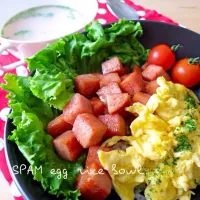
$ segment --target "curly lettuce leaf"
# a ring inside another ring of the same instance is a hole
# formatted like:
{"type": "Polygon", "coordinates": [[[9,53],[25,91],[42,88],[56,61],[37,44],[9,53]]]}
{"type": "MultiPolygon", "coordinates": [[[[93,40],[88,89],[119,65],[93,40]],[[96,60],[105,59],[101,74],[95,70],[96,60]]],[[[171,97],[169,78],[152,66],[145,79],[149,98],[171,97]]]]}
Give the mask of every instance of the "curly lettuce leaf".
{"type": "Polygon", "coordinates": [[[140,66],[147,60],[148,52],[136,38],[139,37],[143,34],[142,26],[139,22],[135,24],[134,22],[125,20],[121,20],[118,22],[113,24],[111,27],[103,29],[101,25],[96,21],[91,24],[87,25],[85,29],[87,33],[88,40],[85,44],[82,50],[81,56],[82,60],[80,62],[82,63],[82,67],[78,69],[77,73],[85,73],[84,71],[90,72],[94,72],[101,71],[101,63],[106,60],[114,56],[118,56],[122,63],[131,68],[135,64],[140,66]]]}
{"type": "Polygon", "coordinates": [[[62,110],[67,102],[69,101],[74,94],[74,84],[73,79],[75,76],[73,70],[67,70],[67,72],[63,73],[52,69],[52,71],[46,70],[47,71],[39,70],[41,71],[36,70],[34,76],[30,78],[30,88],[33,94],[34,95],[39,98],[43,100],[44,102],[48,102],[49,104],[50,105],[59,110],[62,110]]]}
{"type": "Polygon", "coordinates": [[[74,94],[73,91],[73,87],[70,88],[70,87],[66,90],[61,92],[56,98],[56,99],[51,100],[50,99],[49,104],[55,108],[60,109],[58,110],[62,110],[64,107],[66,103],[67,102],[71,99],[74,94]]]}
{"type": "Polygon", "coordinates": [[[74,94],[74,79],[77,74],[75,70],[70,67],[67,63],[64,57],[60,57],[65,55],[65,50],[63,44],[65,44],[63,40],[61,40],[53,45],[51,50],[50,45],[42,51],[38,52],[34,59],[27,59],[29,68],[30,70],[35,72],[30,79],[30,89],[35,96],[50,104],[52,106],[57,109],[62,110],[64,106],[70,99],[74,94]]]}
{"type": "Polygon", "coordinates": [[[13,110],[13,112],[11,112],[10,117],[14,120],[13,122],[16,127],[19,120],[20,122],[21,120],[21,113],[24,111],[36,114],[40,119],[44,126],[45,127],[46,127],[48,122],[57,116],[58,112],[57,110],[53,109],[46,103],[39,99],[35,96],[33,94],[30,90],[30,77],[23,77],[17,76],[13,74],[7,74],[3,77],[6,82],[7,83],[1,85],[2,89],[3,89],[9,92],[7,96],[6,96],[9,100],[9,105],[13,110]]]}
{"type": "Polygon", "coordinates": [[[61,73],[53,73],[49,74],[49,72],[40,73],[40,72],[36,70],[36,72],[33,78],[31,79],[30,84],[31,89],[34,95],[39,98],[44,100],[45,101],[49,100],[54,99],[61,93],[61,91],[65,90],[66,82],[70,82],[70,84],[73,84],[71,80],[72,79],[65,81],[65,76],[61,73]]]}
{"type": "MultiPolygon", "coordinates": [[[[37,69],[35,74],[32,79],[31,77],[30,84],[30,86],[31,90],[35,96],[43,100],[44,101],[56,100],[59,95],[63,92],[67,91],[68,89],[66,88],[72,88],[70,91],[73,95],[73,82],[72,79],[67,79],[67,78],[65,74],[60,72],[58,74],[55,70],[55,72],[46,71],[41,73],[37,69]]],[[[68,96],[66,96],[66,98],[62,100],[66,103],[68,99],[68,96]]]]}
{"type": "MultiPolygon", "coordinates": [[[[87,36],[89,40],[85,44],[83,48],[81,56],[83,57],[86,56],[91,56],[97,53],[102,48],[106,50],[107,47],[113,46],[118,38],[118,37],[122,37],[126,40],[126,36],[136,37],[141,36],[143,32],[141,24],[139,22],[135,24],[134,22],[125,20],[121,20],[118,22],[113,24],[111,27],[103,29],[102,25],[97,21],[95,21],[91,24],[88,24],[85,28],[86,33],[87,31],[87,36]]],[[[128,41],[129,40],[125,41],[128,42],[128,41]]]]}
{"type": "Polygon", "coordinates": [[[117,36],[125,36],[132,35],[134,37],[139,37],[143,34],[143,30],[141,24],[139,22],[135,23],[134,23],[131,21],[124,20],[120,20],[119,22],[112,24],[112,26],[108,28],[105,29],[105,33],[109,34],[109,39],[107,39],[111,42],[114,42],[117,36]]]}

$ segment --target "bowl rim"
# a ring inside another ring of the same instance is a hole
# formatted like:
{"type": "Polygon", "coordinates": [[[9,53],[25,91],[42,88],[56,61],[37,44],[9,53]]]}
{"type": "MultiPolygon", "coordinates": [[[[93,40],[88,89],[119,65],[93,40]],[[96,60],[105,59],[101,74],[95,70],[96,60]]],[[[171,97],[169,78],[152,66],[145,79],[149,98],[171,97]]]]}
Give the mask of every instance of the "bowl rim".
{"type": "MultiPolygon", "coordinates": [[[[14,161],[11,159],[11,155],[9,150],[8,149],[9,144],[8,135],[10,135],[11,132],[7,132],[10,126],[11,125],[15,126],[12,123],[12,119],[8,118],[7,119],[5,125],[4,130],[5,152],[6,162],[10,173],[12,178],[16,185],[19,191],[24,198],[30,200],[35,200],[37,199],[30,198],[28,195],[28,191],[20,185],[21,182],[20,175],[18,176],[13,172],[12,167],[14,165],[14,161]]],[[[163,22],[150,20],[146,21],[142,20],[130,20],[128,21],[132,21],[136,23],[139,22],[152,24],[165,24],[165,26],[171,27],[175,27],[178,29],[183,30],[183,29],[188,32],[195,34],[200,37],[200,34],[186,28],[172,24],[167,23],[163,22]]],[[[110,23],[101,26],[103,26],[103,28],[105,28],[109,27],[113,24],[117,22],[118,21],[110,23]]],[[[85,32],[81,32],[81,34],[85,34],[85,32]]],[[[10,110],[9,114],[11,112],[11,108],[10,110]]],[[[14,145],[16,145],[15,142],[14,145]]],[[[32,75],[31,73],[30,75],[32,75]]]]}

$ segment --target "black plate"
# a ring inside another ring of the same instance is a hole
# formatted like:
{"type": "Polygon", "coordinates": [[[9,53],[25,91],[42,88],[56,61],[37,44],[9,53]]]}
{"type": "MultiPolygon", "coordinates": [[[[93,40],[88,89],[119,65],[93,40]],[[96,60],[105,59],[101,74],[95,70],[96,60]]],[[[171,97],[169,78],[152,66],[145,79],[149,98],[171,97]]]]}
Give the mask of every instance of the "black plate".
{"type": "MultiPolygon", "coordinates": [[[[178,50],[176,53],[177,60],[184,57],[200,57],[200,35],[189,30],[176,26],[164,23],[151,21],[140,21],[142,25],[144,30],[144,34],[141,39],[142,44],[147,48],[151,48],[156,45],[162,43],[168,44],[170,46],[176,44],[180,44],[184,47],[178,50]]],[[[20,174],[17,174],[20,168],[18,167],[20,166],[28,168],[28,163],[19,151],[15,143],[8,141],[7,138],[8,136],[14,128],[10,119],[8,119],[6,124],[5,131],[5,149],[8,166],[12,176],[19,190],[24,198],[28,200],[56,200],[55,196],[52,196],[45,192],[39,183],[33,180],[31,173],[27,173],[27,169],[22,171],[20,174]]],[[[200,199],[200,191],[198,187],[195,191],[196,195],[192,197],[192,200],[196,200],[200,199]]],[[[108,200],[115,199],[115,200],[119,199],[114,191],[113,191],[111,195],[107,198],[108,200]]],[[[200,99],[200,88],[198,85],[194,90],[200,99]]],[[[110,25],[106,25],[103,27],[107,27],[110,25]]]]}

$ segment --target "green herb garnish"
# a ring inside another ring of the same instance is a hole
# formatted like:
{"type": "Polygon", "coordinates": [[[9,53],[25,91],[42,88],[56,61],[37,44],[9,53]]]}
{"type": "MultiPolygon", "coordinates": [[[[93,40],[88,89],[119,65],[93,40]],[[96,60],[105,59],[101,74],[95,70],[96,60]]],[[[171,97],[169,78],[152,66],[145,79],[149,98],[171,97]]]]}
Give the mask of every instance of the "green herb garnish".
{"type": "Polygon", "coordinates": [[[187,105],[187,109],[190,109],[198,107],[197,106],[196,99],[195,101],[194,97],[190,96],[187,96],[185,99],[186,105],[187,105]]]}
{"type": "Polygon", "coordinates": [[[188,151],[192,149],[192,147],[189,143],[188,141],[188,137],[184,135],[182,136],[180,136],[176,137],[176,139],[178,143],[177,147],[174,149],[175,152],[188,151]]]}
{"type": "Polygon", "coordinates": [[[159,178],[156,180],[156,184],[160,184],[162,182],[160,178],[159,178]]]}
{"type": "Polygon", "coordinates": [[[164,166],[165,165],[172,166],[177,165],[177,162],[179,158],[177,157],[169,158],[169,157],[163,161],[164,166]]]}
{"type": "Polygon", "coordinates": [[[196,125],[195,120],[191,119],[190,119],[185,122],[185,126],[184,129],[190,132],[197,130],[196,129],[196,125]]]}
{"type": "Polygon", "coordinates": [[[194,179],[194,182],[197,186],[198,184],[197,179],[194,179]]]}
{"type": "Polygon", "coordinates": [[[23,35],[29,33],[31,31],[27,30],[22,30],[14,33],[15,36],[19,35],[23,35]]]}

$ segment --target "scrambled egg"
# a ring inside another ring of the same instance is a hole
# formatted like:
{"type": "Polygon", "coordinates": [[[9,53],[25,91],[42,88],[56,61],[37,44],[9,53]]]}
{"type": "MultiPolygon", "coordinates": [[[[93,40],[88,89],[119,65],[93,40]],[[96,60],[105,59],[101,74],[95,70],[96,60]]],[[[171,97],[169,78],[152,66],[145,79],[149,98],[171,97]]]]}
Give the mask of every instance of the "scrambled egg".
{"type": "Polygon", "coordinates": [[[114,188],[122,200],[134,200],[134,188],[145,182],[147,186],[144,192],[147,200],[189,200],[193,192],[190,190],[197,187],[200,182],[200,110],[199,101],[193,92],[181,85],[168,82],[161,76],[157,81],[159,87],[156,93],[150,98],[146,106],[139,103],[135,103],[126,109],[130,112],[139,114],[138,116],[132,123],[130,127],[133,136],[116,136],[104,142],[103,147],[110,147],[123,141],[127,146],[122,149],[116,149],[106,152],[100,150],[98,154],[100,161],[103,166],[109,173],[112,179],[114,188]]]}

